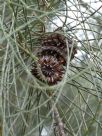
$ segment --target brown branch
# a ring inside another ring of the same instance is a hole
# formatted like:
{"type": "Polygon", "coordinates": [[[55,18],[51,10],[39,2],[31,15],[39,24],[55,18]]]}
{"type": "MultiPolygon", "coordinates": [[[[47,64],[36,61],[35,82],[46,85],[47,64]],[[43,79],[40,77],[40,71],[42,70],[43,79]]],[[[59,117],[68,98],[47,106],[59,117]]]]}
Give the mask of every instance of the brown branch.
{"type": "Polygon", "coordinates": [[[52,111],[54,121],[55,127],[54,129],[57,136],[65,136],[64,129],[64,125],[60,117],[58,110],[56,106],[53,107],[53,113],[52,111]]]}
{"type": "Polygon", "coordinates": [[[52,108],[52,118],[54,121],[53,125],[55,134],[57,136],[65,136],[64,127],[64,123],[63,123],[58,110],[54,102],[54,100],[53,102],[51,99],[50,104],[52,108]]]}

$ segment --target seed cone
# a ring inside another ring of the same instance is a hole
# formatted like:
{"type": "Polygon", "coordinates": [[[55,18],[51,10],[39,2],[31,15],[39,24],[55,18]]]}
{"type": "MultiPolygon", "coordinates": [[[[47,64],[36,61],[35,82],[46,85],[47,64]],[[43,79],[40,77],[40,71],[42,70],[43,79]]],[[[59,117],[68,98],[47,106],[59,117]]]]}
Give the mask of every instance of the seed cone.
{"type": "Polygon", "coordinates": [[[56,84],[60,81],[61,81],[63,76],[65,72],[66,63],[67,59],[67,48],[69,48],[69,53],[72,52],[71,54],[71,58],[69,59],[73,59],[76,53],[76,47],[72,47],[73,45],[73,41],[60,34],[54,33],[49,35],[48,35],[42,38],[41,43],[41,47],[38,51],[37,49],[36,55],[38,58],[38,63],[34,62],[32,66],[31,72],[34,76],[40,80],[49,84],[49,85],[53,85],[56,84]]]}

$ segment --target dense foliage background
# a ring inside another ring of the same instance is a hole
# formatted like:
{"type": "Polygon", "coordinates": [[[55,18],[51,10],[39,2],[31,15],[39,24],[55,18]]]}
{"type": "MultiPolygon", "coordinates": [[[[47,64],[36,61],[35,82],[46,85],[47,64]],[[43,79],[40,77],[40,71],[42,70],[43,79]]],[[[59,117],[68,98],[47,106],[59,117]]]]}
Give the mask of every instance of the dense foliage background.
{"type": "Polygon", "coordinates": [[[102,1],[100,0],[32,0],[0,0],[0,68],[0,78],[1,82],[0,97],[0,131],[1,135],[6,136],[55,136],[57,135],[53,128],[57,125],[54,123],[54,119],[52,115],[53,107],[56,106],[60,117],[64,125],[64,132],[66,136],[102,136],[102,1]],[[37,59],[34,52],[39,45],[39,37],[47,32],[53,32],[57,29],[61,33],[60,29],[63,29],[65,35],[73,38],[76,42],[77,49],[77,53],[74,59],[70,62],[68,62],[67,66],[66,73],[61,83],[52,87],[44,84],[40,84],[38,80],[33,76],[30,71],[32,62],[37,59]],[[50,92],[51,96],[48,95],[50,92]]]}

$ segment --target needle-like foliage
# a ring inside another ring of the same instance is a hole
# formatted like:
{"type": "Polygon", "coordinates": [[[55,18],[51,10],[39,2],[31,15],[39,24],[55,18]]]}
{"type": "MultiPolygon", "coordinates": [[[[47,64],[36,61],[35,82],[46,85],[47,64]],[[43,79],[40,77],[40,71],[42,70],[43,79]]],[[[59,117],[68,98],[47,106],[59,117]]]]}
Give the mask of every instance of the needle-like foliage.
{"type": "Polygon", "coordinates": [[[4,136],[102,136],[102,68],[102,0],[90,0],[89,2],[84,0],[15,0],[1,0],[0,3],[0,83],[0,132],[4,136]],[[65,69],[66,71],[62,80],[62,81],[55,85],[50,86],[47,84],[40,81],[34,76],[32,75],[31,70],[32,63],[38,60],[38,59],[35,53],[36,49],[41,46],[39,38],[44,35],[48,33],[56,33],[56,31],[61,34],[74,40],[76,45],[77,50],[77,54],[75,55],[74,59],[70,61],[70,55],[68,52],[67,59],[67,65],[65,69]]]}

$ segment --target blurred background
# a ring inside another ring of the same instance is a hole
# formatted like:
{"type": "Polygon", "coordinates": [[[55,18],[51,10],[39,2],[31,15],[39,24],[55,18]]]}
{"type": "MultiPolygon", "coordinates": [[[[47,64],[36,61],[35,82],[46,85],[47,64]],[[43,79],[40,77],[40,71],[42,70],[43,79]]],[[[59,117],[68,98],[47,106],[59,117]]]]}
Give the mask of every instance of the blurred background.
{"type": "Polygon", "coordinates": [[[63,136],[58,134],[54,130],[55,125],[54,123],[54,119],[51,114],[54,104],[56,105],[60,118],[64,125],[64,130],[65,136],[101,136],[102,134],[102,75],[102,0],[28,0],[0,0],[0,83],[0,136],[63,136]],[[39,83],[38,79],[31,74],[31,69],[32,61],[35,61],[36,59],[34,52],[36,48],[40,47],[39,38],[46,33],[52,33],[56,32],[56,29],[60,33],[64,32],[64,34],[74,40],[77,48],[77,53],[72,61],[68,62],[66,73],[62,81],[58,84],[53,86],[49,86],[42,83],[39,83]],[[51,106],[51,101],[53,101],[53,103],[51,106]],[[51,96],[48,95],[50,92],[51,96]]]}

